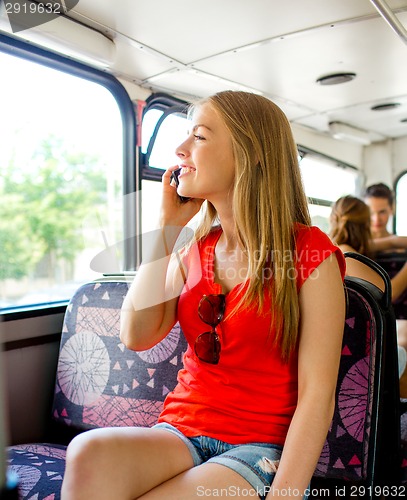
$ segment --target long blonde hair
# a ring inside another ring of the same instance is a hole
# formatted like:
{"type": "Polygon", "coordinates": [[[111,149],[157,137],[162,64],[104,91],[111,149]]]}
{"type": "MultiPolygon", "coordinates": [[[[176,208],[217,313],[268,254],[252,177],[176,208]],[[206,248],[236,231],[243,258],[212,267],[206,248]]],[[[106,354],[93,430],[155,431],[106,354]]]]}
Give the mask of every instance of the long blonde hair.
{"type": "MultiPolygon", "coordinates": [[[[276,314],[273,320],[276,330],[276,340],[281,341],[282,359],[287,359],[298,341],[299,307],[296,283],[292,276],[295,265],[295,251],[294,228],[296,222],[310,226],[310,218],[298,163],[298,152],[288,120],[280,108],[267,98],[254,94],[237,91],[224,91],[207,98],[196,105],[209,104],[217,111],[231,133],[233,151],[235,162],[235,172],[233,196],[233,210],[239,243],[248,256],[249,285],[239,305],[253,306],[258,305],[259,311],[264,303],[264,286],[271,286],[276,314]]],[[[204,218],[196,232],[196,239],[202,239],[210,232],[217,215],[212,203],[207,202],[204,218]]]]}

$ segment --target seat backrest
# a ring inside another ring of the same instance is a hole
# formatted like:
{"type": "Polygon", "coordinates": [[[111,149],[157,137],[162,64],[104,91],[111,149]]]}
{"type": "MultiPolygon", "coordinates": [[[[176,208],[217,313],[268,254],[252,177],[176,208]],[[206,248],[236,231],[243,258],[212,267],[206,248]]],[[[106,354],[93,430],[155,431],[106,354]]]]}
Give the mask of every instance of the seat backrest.
{"type": "MultiPolygon", "coordinates": [[[[392,278],[399,272],[407,260],[407,252],[382,252],[384,253],[379,253],[375,256],[375,260],[388,274],[392,278]]],[[[393,303],[394,314],[397,319],[407,319],[407,290],[405,290],[393,303]]]]}
{"type": "MultiPolygon", "coordinates": [[[[336,394],[336,404],[333,420],[315,473],[316,477],[332,478],[362,482],[371,485],[391,479],[398,470],[400,423],[392,409],[397,413],[398,401],[397,348],[394,313],[392,313],[390,283],[388,276],[383,276],[386,283],[386,289],[384,293],[372,284],[364,280],[352,277],[345,277],[345,288],[347,303],[345,326],[336,394]]],[[[364,257],[360,259],[358,254],[348,253],[348,257],[358,258],[381,274],[382,270],[378,270],[375,263],[364,257]]]]}
{"type": "Polygon", "coordinates": [[[141,352],[130,351],[124,346],[119,337],[120,311],[123,300],[128,290],[128,282],[106,281],[86,284],[77,291],[68,305],[63,328],[57,370],[56,389],[53,406],[53,417],[59,424],[72,427],[78,431],[96,427],[115,426],[150,426],[155,424],[161,411],[165,396],[176,386],[177,374],[182,365],[182,356],[186,349],[186,341],[177,323],[164,340],[151,349],[141,352]]]}

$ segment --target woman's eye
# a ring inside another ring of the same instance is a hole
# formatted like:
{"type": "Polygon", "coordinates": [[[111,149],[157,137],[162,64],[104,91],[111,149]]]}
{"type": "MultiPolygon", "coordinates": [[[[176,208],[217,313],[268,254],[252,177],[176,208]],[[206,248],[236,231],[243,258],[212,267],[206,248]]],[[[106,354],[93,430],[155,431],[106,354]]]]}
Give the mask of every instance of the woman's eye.
{"type": "Polygon", "coordinates": [[[194,134],[194,138],[197,140],[205,140],[205,139],[204,137],[197,134],[194,134]]]}

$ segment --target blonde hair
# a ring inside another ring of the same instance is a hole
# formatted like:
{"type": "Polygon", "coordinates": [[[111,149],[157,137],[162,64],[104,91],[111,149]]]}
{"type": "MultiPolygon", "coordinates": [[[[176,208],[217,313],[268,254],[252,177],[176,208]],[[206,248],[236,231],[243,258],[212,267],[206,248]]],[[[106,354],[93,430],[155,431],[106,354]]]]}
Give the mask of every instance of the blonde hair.
{"type": "MultiPolygon", "coordinates": [[[[273,322],[276,327],[276,341],[281,340],[282,359],[287,359],[298,341],[299,307],[296,283],[292,278],[292,271],[295,267],[294,223],[311,224],[298,162],[298,152],[288,120],[280,108],[267,98],[254,94],[237,91],[226,91],[213,95],[194,106],[209,104],[221,117],[230,132],[235,163],[235,172],[233,196],[233,209],[238,240],[248,259],[248,269],[249,285],[238,307],[245,305],[249,307],[258,305],[259,311],[264,303],[264,288],[271,285],[275,315],[273,322]]],[[[202,239],[210,232],[217,215],[214,206],[207,202],[204,218],[196,233],[196,239],[202,239]]]]}
{"type": "Polygon", "coordinates": [[[337,245],[347,244],[358,252],[365,255],[370,255],[370,250],[369,246],[371,238],[370,221],[370,212],[369,207],[360,199],[349,195],[340,198],[333,204],[330,219],[331,228],[330,235],[333,242],[337,245]]]}

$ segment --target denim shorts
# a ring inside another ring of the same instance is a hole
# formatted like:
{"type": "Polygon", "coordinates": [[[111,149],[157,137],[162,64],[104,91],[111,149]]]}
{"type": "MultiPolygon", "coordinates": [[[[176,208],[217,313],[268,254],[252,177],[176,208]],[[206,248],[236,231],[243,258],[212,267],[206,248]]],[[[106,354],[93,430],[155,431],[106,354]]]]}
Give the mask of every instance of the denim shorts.
{"type": "Polygon", "coordinates": [[[235,445],[223,442],[213,438],[202,436],[189,438],[173,426],[166,423],[160,423],[153,426],[153,428],[166,430],[176,435],[186,444],[193,458],[194,466],[197,466],[205,462],[221,464],[235,471],[247,481],[256,492],[260,499],[264,500],[268,492],[276,471],[282,451],[282,446],[265,443],[255,443],[239,445],[235,445]]]}

